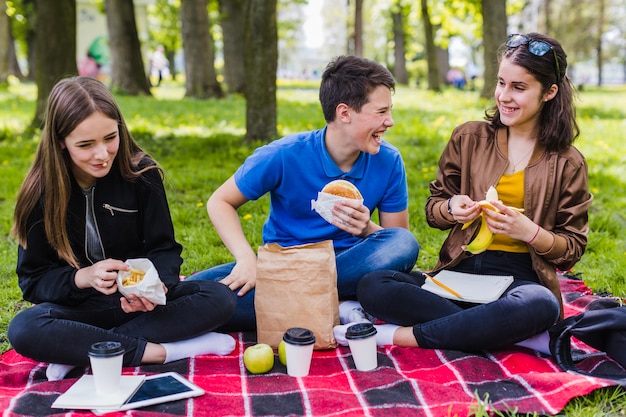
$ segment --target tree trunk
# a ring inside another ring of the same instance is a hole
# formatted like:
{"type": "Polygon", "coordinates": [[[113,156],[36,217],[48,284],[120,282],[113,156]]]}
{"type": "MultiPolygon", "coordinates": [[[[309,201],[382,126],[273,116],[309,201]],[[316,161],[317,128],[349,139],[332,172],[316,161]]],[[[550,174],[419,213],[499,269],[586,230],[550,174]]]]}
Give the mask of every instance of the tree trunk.
{"type": "Polygon", "coordinates": [[[135,19],[134,5],[132,0],[105,0],[111,62],[111,89],[117,92],[134,96],[139,95],[151,95],[149,81],[145,71],[135,19]]]}
{"type": "Polygon", "coordinates": [[[244,26],[244,0],[219,0],[220,18],[223,36],[224,71],[224,77],[229,92],[234,93],[245,94],[245,77],[246,77],[244,65],[244,34],[242,29],[244,26]]]}
{"type": "Polygon", "coordinates": [[[483,37],[484,59],[485,68],[484,73],[484,85],[480,96],[484,98],[492,98],[496,82],[498,67],[498,49],[506,39],[507,22],[506,9],[506,0],[481,0],[483,20],[483,37]]]}
{"type": "Polygon", "coordinates": [[[36,4],[35,47],[36,65],[34,71],[37,88],[37,106],[35,116],[31,124],[32,127],[40,127],[43,120],[47,98],[54,85],[61,79],[68,76],[77,74],[76,57],[76,0],[38,0],[36,4]]]}
{"type": "MultiPolygon", "coordinates": [[[[26,26],[26,34],[25,34],[27,61],[28,70],[26,80],[35,82],[35,68],[37,67],[36,60],[36,29],[35,24],[31,23],[26,26]]],[[[36,4],[38,0],[23,0],[23,6],[26,16],[26,20],[32,22],[37,22],[36,11],[36,4]]]]}
{"type": "Polygon", "coordinates": [[[552,33],[552,17],[551,13],[552,7],[551,0],[544,0],[545,24],[545,31],[544,33],[548,34],[552,33]]]}
{"type": "Polygon", "coordinates": [[[432,22],[431,23],[428,7],[428,0],[421,0],[421,7],[422,17],[425,33],[425,37],[428,72],[428,89],[432,91],[441,91],[440,80],[440,74],[439,70],[437,49],[434,43],[434,34],[432,22]]]}
{"type": "Polygon", "coordinates": [[[209,29],[208,0],[182,0],[180,11],[183,45],[185,59],[186,89],[185,97],[190,97],[202,99],[223,97],[224,93],[218,81],[214,65],[214,49],[213,40],[209,29]]]}
{"type": "Polygon", "coordinates": [[[276,75],[278,62],[277,9],[277,0],[250,0],[246,2],[245,23],[244,27],[245,35],[245,53],[246,89],[246,133],[245,140],[250,141],[257,140],[268,141],[277,137],[276,125],[277,121],[276,75]]]}
{"type": "Polygon", "coordinates": [[[17,57],[15,47],[15,39],[12,32],[11,28],[12,24],[9,20],[9,33],[10,37],[9,50],[9,74],[15,76],[22,82],[25,78],[24,74],[21,69],[17,57]]]}
{"type": "Polygon", "coordinates": [[[605,0],[599,0],[597,4],[598,8],[598,24],[597,31],[598,35],[597,37],[596,58],[598,73],[598,81],[597,86],[603,86],[603,78],[602,74],[603,70],[603,55],[602,35],[604,32],[605,8],[605,0]]]}
{"type": "Polygon", "coordinates": [[[354,54],[359,57],[363,56],[363,0],[355,0],[355,6],[354,29],[354,54]]]}
{"type": "Polygon", "coordinates": [[[9,47],[11,40],[10,31],[9,18],[6,12],[7,8],[5,1],[0,1],[0,88],[5,88],[8,86],[9,66],[9,62],[10,56],[9,51],[9,47]]]}
{"type": "Polygon", "coordinates": [[[406,66],[405,38],[404,21],[403,15],[404,9],[402,4],[399,2],[394,6],[394,10],[392,14],[394,45],[394,53],[395,57],[394,70],[394,75],[396,80],[399,84],[406,85],[408,84],[408,74],[406,66]]]}

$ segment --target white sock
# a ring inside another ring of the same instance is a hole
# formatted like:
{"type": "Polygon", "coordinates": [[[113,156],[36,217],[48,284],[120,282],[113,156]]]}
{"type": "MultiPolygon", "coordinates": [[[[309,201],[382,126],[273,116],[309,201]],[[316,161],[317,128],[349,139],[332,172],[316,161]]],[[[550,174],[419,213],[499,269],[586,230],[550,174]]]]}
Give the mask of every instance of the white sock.
{"type": "Polygon", "coordinates": [[[62,364],[50,363],[47,367],[46,372],[46,376],[49,381],[55,381],[64,379],[67,374],[77,366],[62,364]]]}
{"type": "Polygon", "coordinates": [[[339,303],[339,315],[341,324],[364,322],[374,322],[375,318],[365,311],[361,305],[358,301],[350,300],[346,300],[339,303]]]}
{"type": "Polygon", "coordinates": [[[374,325],[377,331],[376,338],[377,346],[392,345],[393,343],[393,339],[395,332],[400,326],[392,324],[383,324],[381,325],[374,325]]]}
{"type": "Polygon", "coordinates": [[[166,349],[166,358],[164,363],[172,362],[181,359],[201,355],[211,354],[222,355],[226,355],[230,353],[235,349],[236,341],[231,335],[221,333],[211,332],[197,337],[176,342],[160,343],[166,349]]]}
{"type": "Polygon", "coordinates": [[[523,341],[517,343],[514,345],[532,349],[547,355],[551,355],[550,351],[549,346],[550,339],[548,331],[545,331],[527,339],[523,341]]]}
{"type": "MultiPolygon", "coordinates": [[[[376,338],[376,342],[377,346],[389,345],[393,344],[393,337],[395,332],[400,326],[395,325],[391,324],[384,324],[382,325],[374,325],[377,331],[376,338]]],[[[343,346],[348,346],[348,341],[346,337],[347,328],[356,323],[348,323],[346,324],[340,325],[333,327],[333,332],[335,339],[337,343],[343,346]]]]}

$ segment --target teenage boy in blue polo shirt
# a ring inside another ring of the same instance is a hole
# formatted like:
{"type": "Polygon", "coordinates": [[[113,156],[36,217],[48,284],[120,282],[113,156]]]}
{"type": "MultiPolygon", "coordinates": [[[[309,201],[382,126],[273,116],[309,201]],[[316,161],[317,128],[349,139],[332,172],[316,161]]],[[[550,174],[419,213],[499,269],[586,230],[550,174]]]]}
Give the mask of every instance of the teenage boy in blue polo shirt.
{"type": "MultiPolygon", "coordinates": [[[[391,114],[395,82],[390,72],[378,63],[355,56],[340,56],[328,64],[322,76],[319,96],[327,126],[319,130],[290,135],[255,150],[231,177],[214,192],[206,204],[209,216],[222,240],[235,258],[235,262],[214,267],[194,275],[188,279],[219,280],[238,294],[235,314],[222,329],[230,331],[254,330],[256,323],[253,300],[256,277],[256,254],[243,233],[237,208],[270,192],[270,214],[263,228],[263,243],[276,243],[284,247],[332,239],[336,253],[338,293],[340,300],[355,300],[358,280],[369,271],[388,269],[409,272],[416,262],[419,246],[409,229],[407,185],[404,164],[398,149],[383,140],[383,136],[394,123],[391,114]],[[363,204],[357,200],[337,203],[333,213],[343,221],[330,224],[311,208],[311,203],[326,184],[336,178],[353,182],[364,198],[363,204]],[[379,225],[369,218],[374,210],[378,210],[379,225]]],[[[355,321],[353,317],[347,317],[359,304],[354,301],[340,304],[341,321],[355,321]]]]}

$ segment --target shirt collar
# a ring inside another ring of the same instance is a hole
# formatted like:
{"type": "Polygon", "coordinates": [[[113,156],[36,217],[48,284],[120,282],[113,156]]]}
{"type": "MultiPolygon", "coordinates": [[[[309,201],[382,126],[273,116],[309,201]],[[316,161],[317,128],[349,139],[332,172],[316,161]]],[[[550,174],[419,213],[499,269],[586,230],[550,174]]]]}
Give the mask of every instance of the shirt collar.
{"type": "Polygon", "coordinates": [[[332,159],[326,148],[324,140],[326,135],[327,127],[323,129],[317,131],[317,139],[319,146],[322,164],[325,173],[328,177],[333,179],[338,178],[345,178],[360,179],[364,177],[366,163],[369,155],[361,152],[350,172],[343,172],[332,159]]]}

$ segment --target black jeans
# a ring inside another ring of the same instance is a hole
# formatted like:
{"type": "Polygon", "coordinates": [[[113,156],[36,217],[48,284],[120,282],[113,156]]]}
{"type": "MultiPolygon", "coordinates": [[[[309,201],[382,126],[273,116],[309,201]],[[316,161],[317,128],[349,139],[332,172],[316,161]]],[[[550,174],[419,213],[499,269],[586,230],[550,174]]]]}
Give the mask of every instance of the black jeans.
{"type": "Polygon", "coordinates": [[[95,296],[76,306],[66,306],[48,302],[33,306],[17,314],[8,327],[8,337],[14,349],[22,355],[38,361],[83,366],[89,366],[88,349],[93,343],[101,341],[120,341],[125,349],[124,366],[140,366],[147,342],[161,343],[178,341],[201,335],[219,327],[231,317],[235,308],[235,297],[228,287],[218,282],[206,281],[183,281],[168,289],[166,305],[158,306],[150,312],[125,313],[120,306],[120,294],[95,296]]]}
{"type": "Polygon", "coordinates": [[[497,301],[486,304],[474,304],[451,301],[422,289],[424,279],[420,273],[407,274],[393,271],[377,271],[363,277],[358,287],[358,298],[366,311],[384,321],[402,326],[412,326],[414,335],[420,347],[472,351],[500,348],[519,342],[546,330],[555,323],[559,315],[559,302],[551,291],[536,282],[537,278],[532,271],[528,254],[509,254],[502,252],[487,252],[471,258],[454,269],[466,272],[485,274],[514,274],[514,282],[497,301]],[[527,266],[520,268],[516,267],[526,256],[528,261],[527,266]]]}

